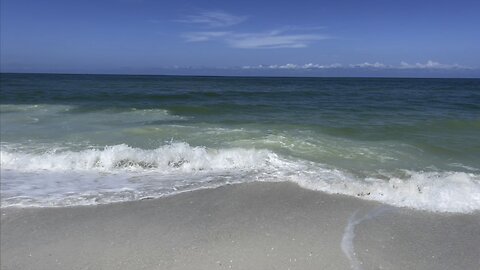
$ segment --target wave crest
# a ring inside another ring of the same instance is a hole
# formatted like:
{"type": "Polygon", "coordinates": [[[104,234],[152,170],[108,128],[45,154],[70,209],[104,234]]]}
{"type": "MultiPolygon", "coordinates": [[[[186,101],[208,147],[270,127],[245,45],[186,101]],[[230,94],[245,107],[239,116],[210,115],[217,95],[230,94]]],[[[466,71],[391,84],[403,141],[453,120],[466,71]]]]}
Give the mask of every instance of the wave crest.
{"type": "Polygon", "coordinates": [[[112,146],[108,146],[101,150],[95,149],[84,150],[79,152],[65,151],[61,152],[53,151],[41,154],[18,153],[5,151],[1,151],[1,166],[5,169],[28,171],[46,170],[53,171],[86,170],[97,170],[104,171],[127,170],[159,169],[164,172],[174,170],[191,171],[214,170],[243,169],[252,169],[264,166],[272,160],[277,159],[277,155],[266,150],[262,150],[235,148],[218,150],[201,147],[193,147],[185,143],[172,143],[153,150],[145,150],[131,147],[124,144],[112,146]]]}
{"type": "Polygon", "coordinates": [[[360,176],[319,163],[298,159],[282,157],[269,150],[237,148],[214,149],[178,142],[148,150],[130,147],[124,144],[80,151],[51,150],[43,153],[31,153],[15,151],[8,147],[2,147],[1,155],[2,185],[2,206],[19,205],[39,206],[93,204],[160,196],[174,194],[178,191],[215,187],[231,183],[242,183],[256,181],[278,182],[283,181],[294,182],[305,188],[336,194],[343,194],[403,207],[442,212],[462,212],[466,213],[480,210],[480,174],[474,173],[443,171],[416,171],[398,170],[394,172],[372,172],[366,176],[360,176]]]}

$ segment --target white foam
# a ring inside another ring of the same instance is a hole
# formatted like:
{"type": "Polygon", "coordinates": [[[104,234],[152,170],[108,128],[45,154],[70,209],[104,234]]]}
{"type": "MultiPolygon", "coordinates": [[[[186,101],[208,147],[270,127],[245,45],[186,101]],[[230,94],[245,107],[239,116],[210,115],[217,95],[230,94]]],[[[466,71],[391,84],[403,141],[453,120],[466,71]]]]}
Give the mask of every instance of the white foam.
{"type": "Polygon", "coordinates": [[[429,172],[402,171],[393,173],[378,172],[366,178],[318,163],[283,157],[267,150],[236,148],[210,149],[205,147],[194,147],[184,143],[171,143],[155,149],[146,150],[122,145],[108,146],[102,149],[90,149],[76,152],[59,149],[41,153],[15,149],[2,145],[1,162],[2,206],[22,205],[27,206],[46,206],[92,204],[131,200],[135,200],[145,197],[157,197],[176,193],[180,191],[214,187],[225,184],[258,181],[292,181],[305,188],[332,193],[349,195],[397,206],[443,212],[472,212],[480,209],[480,176],[474,173],[433,171],[429,172]]]}
{"type": "Polygon", "coordinates": [[[156,170],[160,173],[167,173],[171,171],[182,171],[187,172],[207,170],[250,169],[261,167],[271,159],[275,159],[276,155],[271,152],[264,150],[244,149],[238,148],[214,150],[203,147],[192,147],[185,143],[174,143],[152,150],[146,150],[130,147],[124,144],[112,146],[108,146],[101,150],[95,149],[90,149],[78,152],[67,151],[63,152],[52,151],[42,154],[20,153],[1,151],[1,161],[2,169],[18,170],[31,172],[41,170],[55,171],[88,170],[111,172],[122,170],[143,170],[147,169],[156,170]]]}
{"type": "MultiPolygon", "coordinates": [[[[480,177],[478,174],[459,172],[417,172],[404,170],[402,177],[393,176],[384,176],[381,178],[370,177],[363,179],[359,179],[351,175],[348,176],[341,172],[337,171],[330,172],[331,177],[323,178],[301,177],[293,180],[303,187],[310,189],[322,191],[330,193],[342,194],[354,196],[364,199],[377,201],[396,206],[405,207],[438,212],[460,212],[469,213],[480,209],[480,177]],[[385,177],[389,180],[384,180],[385,177]]],[[[311,174],[315,172],[308,172],[311,174]]]]}
{"type": "Polygon", "coordinates": [[[1,154],[2,206],[48,206],[83,205],[133,200],[145,197],[157,197],[194,189],[215,187],[226,184],[253,181],[260,177],[265,180],[282,166],[282,162],[275,153],[264,150],[233,148],[216,150],[203,147],[193,147],[185,143],[172,143],[153,150],[147,150],[121,145],[109,146],[102,149],[90,149],[77,152],[72,151],[54,150],[40,154],[14,151],[11,147],[2,146],[1,154]]]}

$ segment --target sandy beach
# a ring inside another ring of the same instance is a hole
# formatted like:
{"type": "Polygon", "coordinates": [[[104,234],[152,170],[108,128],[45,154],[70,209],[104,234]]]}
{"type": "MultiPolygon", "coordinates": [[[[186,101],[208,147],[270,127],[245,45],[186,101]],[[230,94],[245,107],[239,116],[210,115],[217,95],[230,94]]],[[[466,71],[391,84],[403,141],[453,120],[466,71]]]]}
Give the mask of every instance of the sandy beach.
{"type": "Polygon", "coordinates": [[[189,192],[158,199],[104,205],[56,208],[2,208],[1,213],[1,269],[283,269],[480,269],[480,216],[478,212],[471,214],[441,214],[393,207],[345,196],[327,194],[303,189],[294,184],[286,183],[250,183],[189,192]]]}
{"type": "Polygon", "coordinates": [[[421,270],[480,270],[480,35],[473,35],[480,24],[480,1],[468,1],[188,1],[107,0],[103,1],[0,0],[0,270],[421,270]]]}

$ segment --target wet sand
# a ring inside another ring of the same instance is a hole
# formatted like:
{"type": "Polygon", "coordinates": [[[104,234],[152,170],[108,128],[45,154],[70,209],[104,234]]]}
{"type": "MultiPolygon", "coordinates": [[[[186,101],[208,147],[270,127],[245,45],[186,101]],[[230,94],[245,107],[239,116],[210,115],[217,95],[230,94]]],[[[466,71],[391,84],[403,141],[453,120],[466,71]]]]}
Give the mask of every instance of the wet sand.
{"type": "Polygon", "coordinates": [[[165,198],[97,206],[53,208],[2,208],[1,213],[1,269],[227,269],[471,269],[480,270],[480,213],[466,214],[442,214],[388,206],[347,196],[332,195],[303,189],[292,183],[249,183],[183,193],[165,198]]]}

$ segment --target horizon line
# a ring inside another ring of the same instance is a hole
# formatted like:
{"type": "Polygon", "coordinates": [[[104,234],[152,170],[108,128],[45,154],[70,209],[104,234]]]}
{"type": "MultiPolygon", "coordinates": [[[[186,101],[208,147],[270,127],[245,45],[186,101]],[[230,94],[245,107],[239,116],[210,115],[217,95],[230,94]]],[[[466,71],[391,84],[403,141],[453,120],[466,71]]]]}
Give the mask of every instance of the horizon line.
{"type": "Polygon", "coordinates": [[[354,78],[373,79],[476,79],[480,79],[480,76],[476,77],[425,77],[403,76],[351,76],[347,75],[343,76],[342,75],[334,76],[298,76],[278,75],[280,76],[272,75],[218,75],[180,74],[149,74],[115,73],[86,73],[64,72],[8,72],[0,71],[0,74],[28,74],[51,75],[83,75],[116,76],[153,76],[176,77],[225,77],[248,78],[349,78],[356,79],[354,78]]]}

